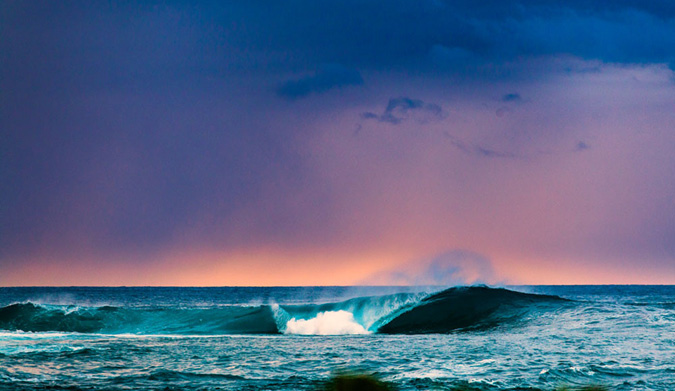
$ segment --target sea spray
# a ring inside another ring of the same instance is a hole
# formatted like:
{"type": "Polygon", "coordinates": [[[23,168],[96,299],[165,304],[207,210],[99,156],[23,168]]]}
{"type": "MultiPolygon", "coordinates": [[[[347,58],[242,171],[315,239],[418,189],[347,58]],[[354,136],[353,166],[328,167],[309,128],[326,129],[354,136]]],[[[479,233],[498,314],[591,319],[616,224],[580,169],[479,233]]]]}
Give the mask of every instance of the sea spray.
{"type": "Polygon", "coordinates": [[[287,323],[291,320],[291,316],[282,308],[277,304],[275,303],[270,305],[274,319],[278,332],[285,333],[287,323]]]}
{"type": "Polygon", "coordinates": [[[353,314],[344,310],[337,311],[328,311],[319,313],[316,317],[306,320],[293,318],[288,321],[285,328],[285,334],[314,335],[338,335],[361,334],[368,334],[369,332],[361,325],[355,321],[353,314]]]}

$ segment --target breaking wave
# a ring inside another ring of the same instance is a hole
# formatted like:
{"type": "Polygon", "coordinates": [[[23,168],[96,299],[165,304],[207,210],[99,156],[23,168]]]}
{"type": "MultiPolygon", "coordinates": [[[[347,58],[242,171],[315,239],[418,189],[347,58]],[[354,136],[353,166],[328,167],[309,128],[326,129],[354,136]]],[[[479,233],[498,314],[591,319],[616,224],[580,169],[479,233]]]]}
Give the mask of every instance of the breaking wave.
{"type": "Polygon", "coordinates": [[[0,330],[31,332],[60,332],[157,335],[171,334],[196,335],[263,334],[335,335],[344,334],[392,333],[399,334],[444,333],[461,330],[491,327],[512,321],[531,311],[547,309],[565,301],[559,297],[521,293],[504,289],[481,287],[456,287],[435,294],[403,293],[382,296],[362,297],[334,303],[293,305],[230,306],[207,308],[158,307],[154,308],[123,307],[109,306],[93,307],[16,303],[0,308],[0,330]]]}
{"type": "Polygon", "coordinates": [[[328,311],[319,313],[316,317],[307,320],[297,319],[293,318],[286,323],[285,333],[290,334],[313,335],[334,335],[357,334],[368,334],[369,332],[360,324],[355,321],[353,314],[344,310],[337,311],[328,311]]]}

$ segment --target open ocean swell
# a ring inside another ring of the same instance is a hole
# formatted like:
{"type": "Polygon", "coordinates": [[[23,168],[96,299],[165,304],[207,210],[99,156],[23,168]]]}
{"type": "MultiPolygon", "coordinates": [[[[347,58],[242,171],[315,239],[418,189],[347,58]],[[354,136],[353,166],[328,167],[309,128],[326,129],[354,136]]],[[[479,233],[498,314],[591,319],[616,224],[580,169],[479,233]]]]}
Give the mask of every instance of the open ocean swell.
{"type": "Polygon", "coordinates": [[[507,390],[535,390],[576,389],[596,384],[610,390],[675,390],[675,286],[523,286],[506,289],[476,286],[444,289],[435,287],[183,288],[0,288],[0,390],[68,389],[73,390],[215,390],[268,389],[275,390],[320,389],[331,376],[344,370],[370,373],[400,390],[438,389],[507,390]]]}

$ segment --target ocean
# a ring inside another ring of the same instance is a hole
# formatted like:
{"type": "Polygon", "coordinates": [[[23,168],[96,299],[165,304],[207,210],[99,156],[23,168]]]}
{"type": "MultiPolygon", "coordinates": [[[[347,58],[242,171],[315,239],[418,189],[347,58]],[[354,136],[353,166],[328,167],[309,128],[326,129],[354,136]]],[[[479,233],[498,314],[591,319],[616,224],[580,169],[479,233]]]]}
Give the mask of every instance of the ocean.
{"type": "Polygon", "coordinates": [[[573,390],[596,386],[606,390],[675,390],[675,286],[630,286],[610,286],[408,287],[233,287],[211,288],[132,287],[28,287],[0,288],[0,390],[324,390],[330,379],[345,373],[367,374],[399,390],[573,390]]]}

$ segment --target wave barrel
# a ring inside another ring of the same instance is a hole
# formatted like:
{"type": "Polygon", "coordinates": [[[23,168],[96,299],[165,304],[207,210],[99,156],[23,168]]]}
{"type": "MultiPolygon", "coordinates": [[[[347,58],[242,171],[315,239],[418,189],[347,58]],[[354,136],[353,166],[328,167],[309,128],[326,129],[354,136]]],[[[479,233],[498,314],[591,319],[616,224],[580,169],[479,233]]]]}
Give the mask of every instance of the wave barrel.
{"type": "Polygon", "coordinates": [[[451,288],[425,298],[416,306],[407,311],[402,313],[378,329],[378,333],[393,334],[407,334],[446,333],[458,330],[487,328],[496,326],[507,319],[516,317],[540,304],[544,305],[548,303],[564,301],[564,299],[554,296],[528,294],[505,289],[476,286],[451,288]]]}

